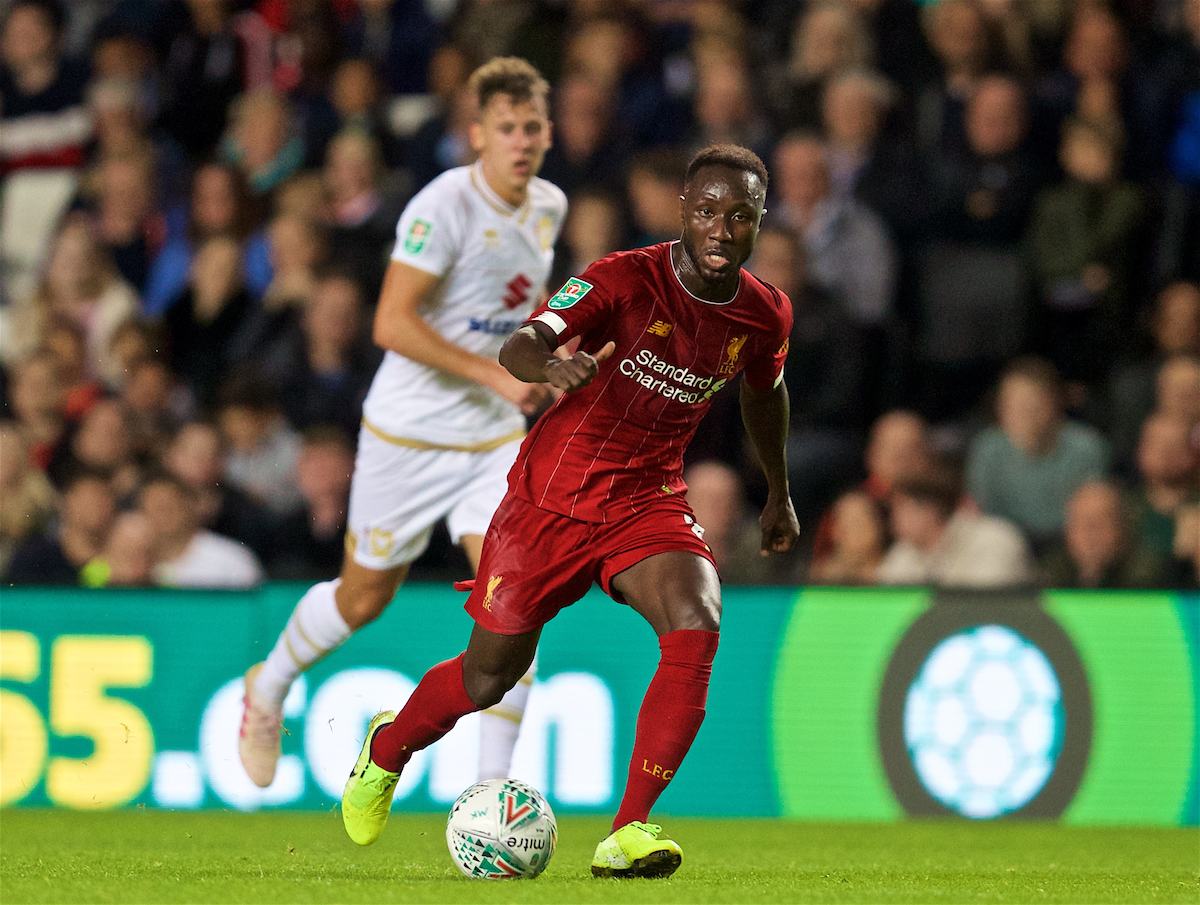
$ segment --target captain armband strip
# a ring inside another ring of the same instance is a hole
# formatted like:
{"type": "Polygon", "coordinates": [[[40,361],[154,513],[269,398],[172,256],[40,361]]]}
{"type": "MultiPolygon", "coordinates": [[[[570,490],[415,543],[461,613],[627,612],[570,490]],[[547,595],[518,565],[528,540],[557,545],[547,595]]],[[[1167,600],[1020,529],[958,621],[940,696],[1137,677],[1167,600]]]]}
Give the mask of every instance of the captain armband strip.
{"type": "Polygon", "coordinates": [[[551,311],[546,311],[541,314],[536,316],[531,320],[542,322],[553,330],[556,335],[562,335],[567,329],[567,324],[563,318],[551,311]]]}

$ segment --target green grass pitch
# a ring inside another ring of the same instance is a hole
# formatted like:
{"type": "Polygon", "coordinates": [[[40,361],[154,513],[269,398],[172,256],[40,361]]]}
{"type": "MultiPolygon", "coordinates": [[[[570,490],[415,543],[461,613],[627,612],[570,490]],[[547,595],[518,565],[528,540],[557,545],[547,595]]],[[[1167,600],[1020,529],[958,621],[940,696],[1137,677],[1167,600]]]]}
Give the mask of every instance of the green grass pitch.
{"type": "Polygon", "coordinates": [[[305,902],[741,903],[746,902],[1200,902],[1200,829],[1068,828],[1049,824],[991,823],[812,824],[761,820],[662,819],[666,828],[685,850],[684,864],[673,879],[654,881],[593,880],[588,869],[594,846],[608,826],[603,818],[567,817],[561,820],[559,845],[546,874],[534,881],[470,881],[457,873],[445,849],[443,816],[394,816],[378,844],[358,849],[344,835],[338,813],[176,813],[139,810],[110,813],[8,810],[0,814],[0,900],[6,905],[30,902],[305,902]]]}

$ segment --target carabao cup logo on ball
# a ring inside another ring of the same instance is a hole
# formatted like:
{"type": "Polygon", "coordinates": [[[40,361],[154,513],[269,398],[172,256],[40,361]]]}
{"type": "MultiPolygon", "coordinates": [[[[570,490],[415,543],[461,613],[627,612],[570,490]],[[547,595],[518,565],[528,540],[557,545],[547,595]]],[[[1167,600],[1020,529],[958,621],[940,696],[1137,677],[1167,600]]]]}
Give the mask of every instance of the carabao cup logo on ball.
{"type": "Polygon", "coordinates": [[[1043,789],[1053,772],[1062,745],[1065,722],[1060,682],[1047,656],[1012,628],[991,623],[955,634],[936,644],[909,688],[904,709],[904,740],[918,777],[928,792],[946,807],[969,818],[991,819],[1024,807],[1043,789]]]}

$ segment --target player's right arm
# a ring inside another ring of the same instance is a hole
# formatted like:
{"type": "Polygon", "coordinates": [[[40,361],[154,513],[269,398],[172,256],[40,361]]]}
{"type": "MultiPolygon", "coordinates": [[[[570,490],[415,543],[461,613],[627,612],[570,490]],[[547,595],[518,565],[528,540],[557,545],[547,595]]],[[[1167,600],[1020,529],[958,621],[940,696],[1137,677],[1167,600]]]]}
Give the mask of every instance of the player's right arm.
{"type": "Polygon", "coordinates": [[[543,322],[531,321],[512,333],[500,351],[499,360],[512,376],[521,381],[547,383],[566,392],[572,392],[590,384],[598,372],[599,364],[611,356],[616,344],[610,341],[594,355],[580,350],[563,359],[554,354],[559,341],[553,330],[543,322]]]}
{"type": "Polygon", "coordinates": [[[438,287],[441,277],[393,259],[387,269],[374,321],[373,338],[379,346],[422,364],[480,384],[516,405],[526,414],[533,414],[546,400],[546,387],[518,380],[496,361],[466,350],[448,340],[426,322],[419,314],[420,305],[438,287]]]}

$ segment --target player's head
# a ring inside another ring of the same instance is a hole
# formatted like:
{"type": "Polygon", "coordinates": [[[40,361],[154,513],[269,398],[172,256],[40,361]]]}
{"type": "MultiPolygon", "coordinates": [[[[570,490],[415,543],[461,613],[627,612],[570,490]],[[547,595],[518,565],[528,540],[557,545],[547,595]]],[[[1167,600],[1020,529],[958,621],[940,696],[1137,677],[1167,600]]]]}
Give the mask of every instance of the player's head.
{"type": "Polygon", "coordinates": [[[480,158],[489,182],[503,197],[522,195],[529,181],[538,172],[551,141],[551,128],[548,116],[548,84],[534,66],[522,59],[511,56],[494,59],[475,70],[468,81],[468,87],[476,103],[476,118],[470,128],[470,138],[473,148],[480,158]]]}
{"type": "Polygon", "coordinates": [[[685,174],[684,193],[680,198],[680,212],[683,225],[682,244],[701,278],[710,283],[718,283],[737,273],[752,252],[765,207],[768,178],[766,167],[757,155],[745,148],[730,143],[708,146],[696,154],[689,164],[685,174]]]}

